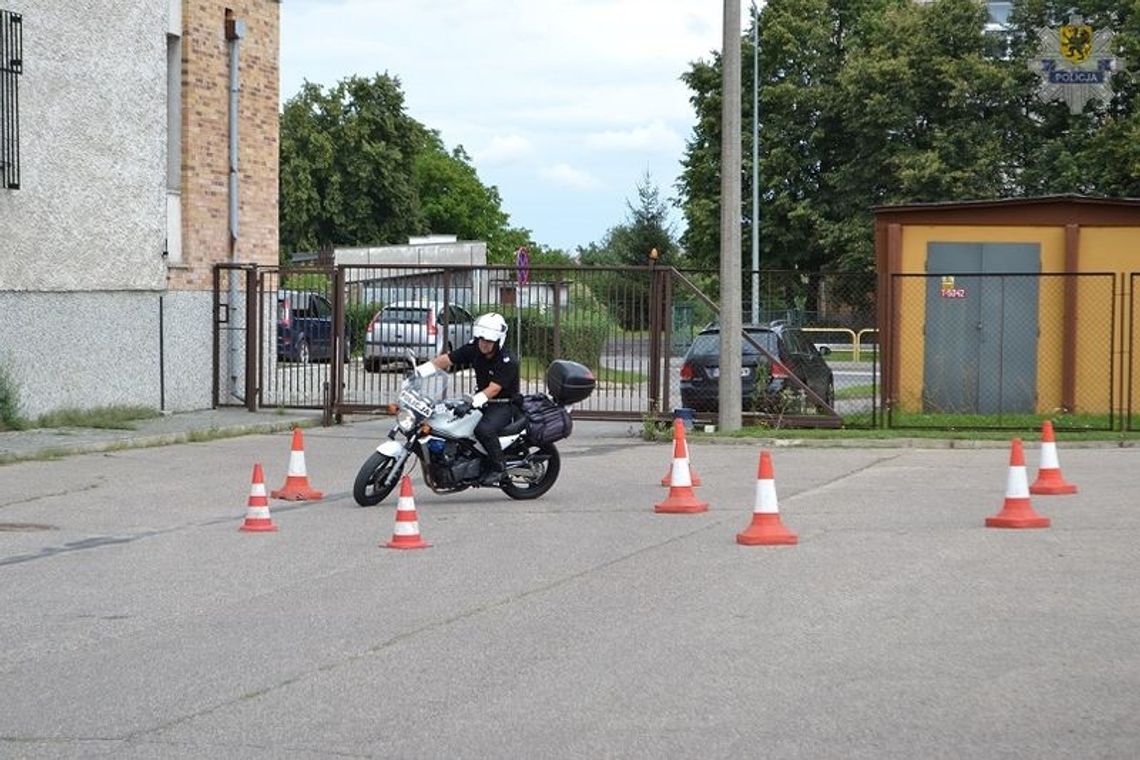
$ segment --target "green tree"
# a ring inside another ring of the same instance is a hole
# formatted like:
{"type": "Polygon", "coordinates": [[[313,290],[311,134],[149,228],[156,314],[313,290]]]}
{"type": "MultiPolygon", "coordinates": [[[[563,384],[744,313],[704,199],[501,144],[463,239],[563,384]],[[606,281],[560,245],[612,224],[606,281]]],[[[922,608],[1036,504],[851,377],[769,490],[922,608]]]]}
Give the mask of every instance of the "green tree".
{"type": "MultiPolygon", "coordinates": [[[[600,244],[594,243],[579,249],[579,260],[583,265],[602,266],[647,266],[650,262],[650,252],[656,248],[658,254],[657,263],[680,266],[684,263],[674,232],[668,220],[668,206],[660,197],[660,193],[647,171],[637,186],[638,202],[636,206],[627,200],[628,215],[625,222],[610,229],[600,244]]],[[[614,318],[626,329],[643,329],[648,323],[649,284],[643,279],[631,280],[621,272],[602,274],[592,281],[600,292],[606,294],[600,299],[606,304],[614,318]]]]}
{"type": "Polygon", "coordinates": [[[1026,70],[1028,85],[1024,106],[1028,122],[1018,154],[1022,191],[1029,195],[1072,193],[1133,197],[1140,195],[1140,81],[1134,75],[1140,63],[1140,4],[1115,0],[1088,0],[1081,2],[1046,0],[1028,0],[1016,5],[1011,19],[1014,29],[1011,48],[1020,61],[1038,54],[1037,28],[1055,28],[1079,17],[1095,29],[1112,29],[1116,34],[1114,55],[1125,61],[1132,71],[1118,71],[1113,78],[1114,95],[1109,102],[1091,101],[1080,114],[1071,114],[1065,104],[1059,102],[1043,103],[1033,94],[1038,82],[1036,74],[1026,70]]]}
{"type": "MultiPolygon", "coordinates": [[[[881,204],[976,199],[1063,192],[1134,196],[1140,192],[1140,125],[1136,117],[1137,84],[1128,75],[1116,75],[1119,91],[1112,103],[1091,105],[1083,115],[1071,116],[1063,105],[1039,103],[1035,96],[1037,80],[1026,64],[1036,47],[1036,29],[1066,21],[1071,5],[1097,28],[1115,28],[1123,53],[1134,62],[1140,49],[1140,4],[1098,0],[1074,3],[1054,0],[1027,0],[1017,3],[1009,49],[984,31],[985,7],[973,0],[937,0],[925,5],[902,0],[769,0],[760,19],[760,204],[757,215],[764,268],[865,269],[872,267],[872,208],[881,204]]],[[[683,76],[691,91],[697,126],[688,144],[678,187],[687,228],[681,242],[698,264],[714,268],[719,258],[720,109],[721,62],[715,54],[711,62],[699,61],[683,76]]],[[[751,159],[752,48],[746,34],[742,58],[744,155],[751,159]]],[[[744,165],[744,246],[752,245],[751,164],[744,165]]]]}
{"type": "Polygon", "coordinates": [[[669,206],[660,198],[660,191],[647,171],[637,185],[638,205],[626,200],[628,214],[625,222],[609,229],[602,241],[579,249],[579,261],[584,264],[615,265],[648,265],[650,251],[656,249],[658,253],[657,263],[679,265],[681,261],[681,252],[673,227],[668,219],[669,206]]]}
{"type": "Polygon", "coordinates": [[[402,242],[410,235],[428,232],[413,180],[414,161],[432,136],[404,112],[404,97],[397,80],[385,74],[368,79],[352,75],[325,92],[320,86],[306,82],[298,95],[286,101],[281,118],[280,172],[281,242],[282,253],[317,249],[326,245],[358,245],[402,242]]]}
{"type": "MultiPolygon", "coordinates": [[[[513,265],[518,247],[525,246],[531,251],[533,262],[537,264],[549,256],[544,248],[534,241],[529,230],[510,226],[508,214],[502,210],[502,201],[498,187],[484,185],[480,180],[469,156],[461,145],[449,154],[438,135],[433,132],[415,161],[415,184],[429,229],[438,233],[456,234],[462,240],[481,240],[487,242],[489,263],[513,265]]],[[[562,254],[556,261],[567,263],[570,258],[562,254]]]]}
{"type": "Polygon", "coordinates": [[[532,262],[570,262],[565,253],[546,250],[532,239],[531,231],[510,226],[498,188],[483,184],[462,145],[448,152],[439,134],[406,115],[400,81],[385,74],[369,79],[352,76],[327,91],[308,82],[285,104],[281,117],[280,182],[280,243],[283,256],[298,251],[314,251],[329,245],[370,245],[403,243],[411,236],[432,232],[457,235],[460,239],[486,241],[490,263],[514,264],[516,248],[526,245],[532,252],[532,262]]]}

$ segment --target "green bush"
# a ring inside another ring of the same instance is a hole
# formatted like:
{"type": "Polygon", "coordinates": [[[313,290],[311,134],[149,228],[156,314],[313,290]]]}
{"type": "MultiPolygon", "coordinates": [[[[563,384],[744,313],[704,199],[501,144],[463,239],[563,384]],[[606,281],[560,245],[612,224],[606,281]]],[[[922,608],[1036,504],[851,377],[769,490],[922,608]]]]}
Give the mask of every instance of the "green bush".
{"type": "Polygon", "coordinates": [[[5,366],[0,366],[0,430],[20,430],[26,425],[19,414],[19,405],[18,388],[5,366]]]}
{"type": "Polygon", "coordinates": [[[556,356],[554,350],[555,343],[554,339],[555,327],[552,320],[534,325],[534,356],[546,364],[556,359],[566,359],[579,362],[595,370],[600,367],[602,351],[607,337],[615,326],[612,318],[607,312],[578,312],[563,318],[558,325],[559,352],[556,356]]]}
{"type": "Polygon", "coordinates": [[[563,311],[558,322],[559,353],[555,355],[555,328],[553,311],[528,308],[520,311],[513,306],[500,304],[474,308],[477,314],[495,311],[503,315],[508,324],[507,345],[513,350],[520,346],[521,357],[531,358],[545,366],[555,359],[566,359],[579,362],[596,371],[600,368],[602,352],[607,338],[616,327],[615,321],[607,309],[589,299],[581,299],[569,313],[563,311]]]}
{"type": "Polygon", "coordinates": [[[373,317],[383,306],[379,303],[348,303],[345,307],[346,330],[349,341],[350,353],[358,356],[363,354],[367,327],[373,317]]]}

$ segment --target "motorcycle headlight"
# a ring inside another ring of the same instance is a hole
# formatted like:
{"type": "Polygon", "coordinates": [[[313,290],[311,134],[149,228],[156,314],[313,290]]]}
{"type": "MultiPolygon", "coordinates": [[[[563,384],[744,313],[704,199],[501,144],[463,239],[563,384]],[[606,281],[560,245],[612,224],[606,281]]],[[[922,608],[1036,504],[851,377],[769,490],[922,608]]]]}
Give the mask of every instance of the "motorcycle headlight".
{"type": "Polygon", "coordinates": [[[415,417],[414,413],[407,409],[400,409],[396,415],[396,423],[401,431],[408,432],[412,430],[415,425],[415,417]]]}

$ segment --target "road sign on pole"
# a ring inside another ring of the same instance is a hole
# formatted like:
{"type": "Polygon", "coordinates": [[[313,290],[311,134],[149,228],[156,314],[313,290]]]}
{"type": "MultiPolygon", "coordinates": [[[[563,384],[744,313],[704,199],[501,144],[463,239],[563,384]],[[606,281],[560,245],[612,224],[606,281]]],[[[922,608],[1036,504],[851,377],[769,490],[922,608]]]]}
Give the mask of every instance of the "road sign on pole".
{"type": "Polygon", "coordinates": [[[516,253],[517,276],[519,285],[524,285],[529,283],[529,269],[530,265],[529,256],[529,252],[525,246],[517,248],[516,253]]]}
{"type": "Polygon", "coordinates": [[[528,284],[530,263],[528,249],[524,246],[520,246],[516,251],[517,282],[516,295],[516,351],[521,359],[521,314],[523,305],[522,298],[523,286],[528,284]]]}

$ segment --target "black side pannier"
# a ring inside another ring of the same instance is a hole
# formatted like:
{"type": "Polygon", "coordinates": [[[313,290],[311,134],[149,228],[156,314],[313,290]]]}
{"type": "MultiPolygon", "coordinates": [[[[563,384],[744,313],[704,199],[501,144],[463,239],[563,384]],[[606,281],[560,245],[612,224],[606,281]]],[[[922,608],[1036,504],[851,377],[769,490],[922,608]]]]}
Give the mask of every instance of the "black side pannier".
{"type": "Polygon", "coordinates": [[[527,428],[527,436],[534,443],[540,445],[556,442],[569,436],[572,431],[572,420],[568,411],[543,394],[535,394],[522,396],[521,405],[528,419],[527,428]]]}

